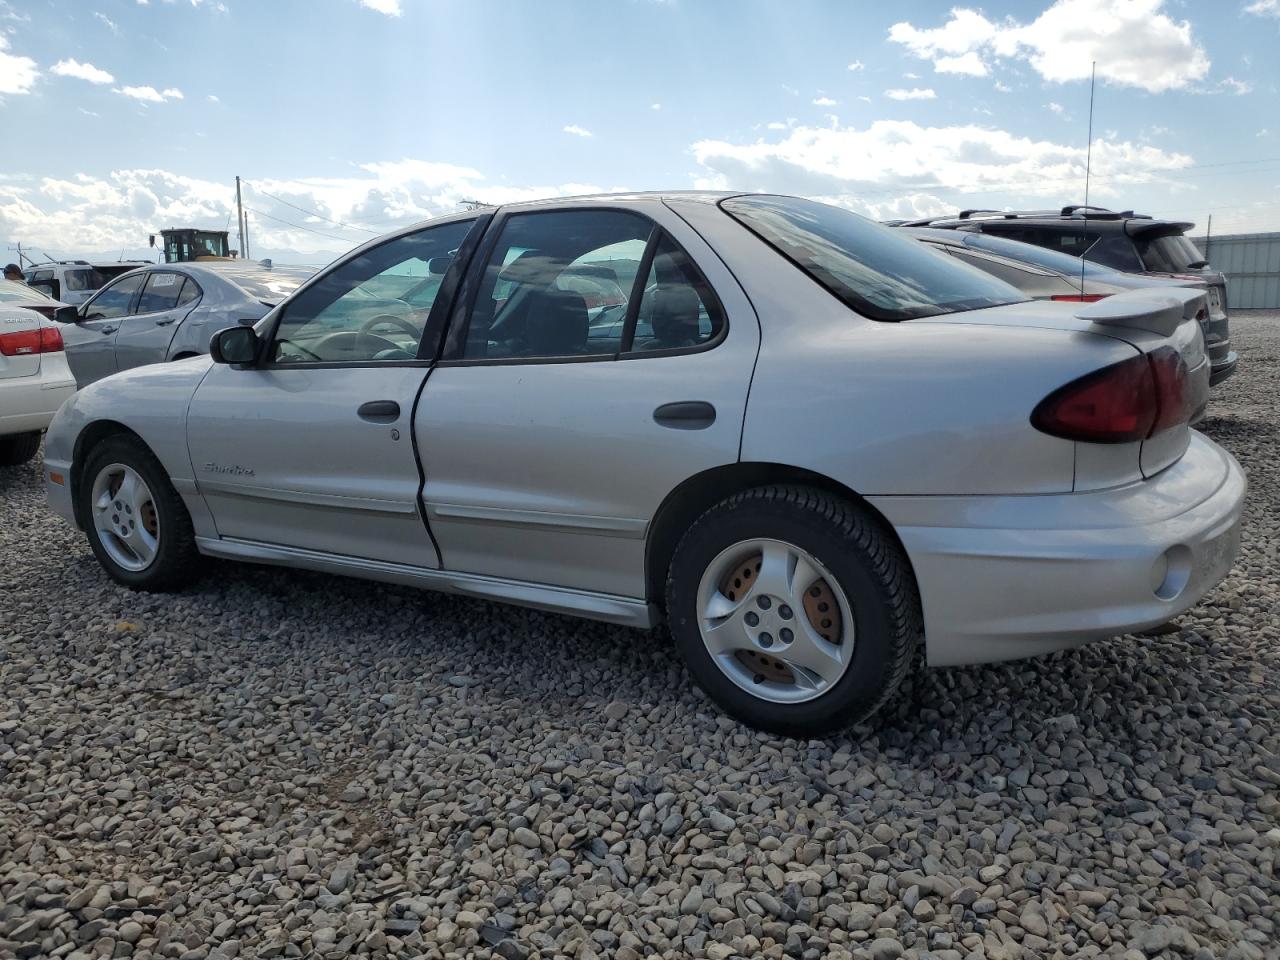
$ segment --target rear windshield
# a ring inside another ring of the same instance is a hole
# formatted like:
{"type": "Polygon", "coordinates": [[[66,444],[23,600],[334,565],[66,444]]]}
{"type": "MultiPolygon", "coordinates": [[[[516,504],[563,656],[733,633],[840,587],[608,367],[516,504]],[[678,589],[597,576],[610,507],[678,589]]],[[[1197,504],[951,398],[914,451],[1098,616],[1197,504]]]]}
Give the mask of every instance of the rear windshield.
{"type": "Polygon", "coordinates": [[[1174,273],[1200,269],[1207,265],[1202,254],[1186,236],[1181,234],[1173,234],[1151,238],[1138,238],[1136,244],[1144,265],[1148,271],[1174,273]]]}
{"type": "Polygon", "coordinates": [[[312,274],[306,272],[298,271],[289,273],[275,272],[265,272],[260,276],[254,276],[238,274],[227,278],[251,297],[265,304],[274,305],[288,296],[312,274]]]}
{"type": "Polygon", "coordinates": [[[0,279],[0,302],[53,302],[42,291],[28,286],[24,283],[0,279]]]}
{"type": "Polygon", "coordinates": [[[965,245],[1005,256],[1020,261],[1032,264],[1057,273],[1078,277],[1083,271],[1084,275],[1103,279],[1122,272],[1108,266],[1087,261],[1075,256],[1035,245],[986,234],[962,233],[962,239],[965,245]]]}
{"type": "Polygon", "coordinates": [[[875,320],[896,321],[947,314],[1026,301],[1026,297],[1011,286],[983,272],[954,260],[940,257],[913,238],[846,210],[804,199],[761,195],[731,198],[721,201],[721,207],[853,310],[875,320]]]}

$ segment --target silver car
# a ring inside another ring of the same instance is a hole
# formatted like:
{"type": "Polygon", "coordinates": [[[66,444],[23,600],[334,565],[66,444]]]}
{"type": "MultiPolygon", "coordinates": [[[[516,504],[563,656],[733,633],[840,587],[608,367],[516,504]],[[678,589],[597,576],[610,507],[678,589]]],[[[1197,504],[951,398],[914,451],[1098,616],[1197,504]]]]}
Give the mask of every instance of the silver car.
{"type": "Polygon", "coordinates": [[[78,308],[75,322],[63,328],[67,356],[79,388],[123,369],[207,353],[211,334],[229,325],[258,320],[315,272],[314,268],[281,266],[274,267],[252,262],[158,264],[126,273],[109,282],[78,308]]]}
{"type": "Polygon", "coordinates": [[[1091,304],[1030,301],[1012,287],[847,211],[792,197],[675,193],[626,195],[520,204],[444,218],[373,240],[320,273],[257,323],[218,332],[209,357],[126,372],[94,383],[63,406],[47,434],[47,490],[54,509],[81,527],[107,573],[132,588],[163,591],[191,583],[211,556],[305,568],[479,596],[644,628],[666,623],[693,675],[720,706],[750,724],[796,736],[816,736],[869,715],[894,692],[922,647],[931,665],[962,664],[1039,654],[1160,624],[1192,605],[1225,576],[1237,553],[1245,478],[1232,456],[1188,426],[1208,398],[1208,366],[1195,318],[1206,299],[1200,290],[1134,291],[1091,304]],[[625,318],[612,333],[593,323],[579,280],[587,266],[627,280],[625,318]],[[366,316],[362,305],[416,288],[433,275],[440,278],[403,313],[366,316]]]}

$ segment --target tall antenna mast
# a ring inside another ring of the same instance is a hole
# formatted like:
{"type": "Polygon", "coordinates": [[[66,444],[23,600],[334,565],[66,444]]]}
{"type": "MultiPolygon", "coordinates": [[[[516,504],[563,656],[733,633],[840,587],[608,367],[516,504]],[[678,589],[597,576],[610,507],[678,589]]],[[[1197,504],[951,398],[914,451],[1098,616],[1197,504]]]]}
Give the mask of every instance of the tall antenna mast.
{"type": "Polygon", "coordinates": [[[1092,132],[1094,100],[1094,90],[1096,74],[1096,61],[1092,61],[1088,123],[1088,134],[1084,198],[1082,236],[1081,266],[1080,287],[1081,297],[1085,296],[1085,256],[1088,248],[1082,245],[1087,241],[1087,227],[1089,203],[1089,186],[1091,166],[1092,132]]]}

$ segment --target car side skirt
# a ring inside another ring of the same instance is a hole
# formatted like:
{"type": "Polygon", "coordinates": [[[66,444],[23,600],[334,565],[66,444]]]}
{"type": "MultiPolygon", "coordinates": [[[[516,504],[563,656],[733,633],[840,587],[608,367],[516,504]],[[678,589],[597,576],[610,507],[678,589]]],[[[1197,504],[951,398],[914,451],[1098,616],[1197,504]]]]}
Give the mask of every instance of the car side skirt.
{"type": "Polygon", "coordinates": [[[234,560],[285,566],[410,586],[510,603],[555,613],[581,617],[643,629],[653,628],[659,619],[656,609],[646,600],[467,573],[426,568],[238,539],[196,537],[197,548],[205,555],[234,560]]]}

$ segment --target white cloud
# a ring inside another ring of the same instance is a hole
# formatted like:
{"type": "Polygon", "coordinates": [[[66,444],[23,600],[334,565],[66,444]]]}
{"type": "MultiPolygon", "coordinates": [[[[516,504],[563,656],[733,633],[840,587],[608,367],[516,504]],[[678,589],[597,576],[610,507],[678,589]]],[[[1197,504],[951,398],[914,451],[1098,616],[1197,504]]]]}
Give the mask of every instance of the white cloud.
{"type": "Polygon", "coordinates": [[[28,57],[5,53],[9,48],[8,38],[0,33],[0,97],[9,94],[24,94],[29,93],[39,74],[36,62],[28,57]]]}
{"type": "Polygon", "coordinates": [[[571,124],[563,127],[562,131],[572,135],[584,138],[589,138],[593,136],[592,132],[576,124],[571,124]]]}
{"type": "Polygon", "coordinates": [[[891,99],[899,101],[916,100],[929,100],[936,99],[936,94],[934,90],[929,88],[914,88],[910,89],[889,89],[885,91],[885,96],[891,99]]]}
{"type": "Polygon", "coordinates": [[[119,35],[120,31],[118,25],[105,15],[99,12],[94,12],[93,16],[102,23],[114,34],[119,35]]]}
{"type": "Polygon", "coordinates": [[[120,88],[112,88],[116,92],[141,102],[162,103],[170,99],[184,99],[181,91],[174,88],[167,88],[162,91],[158,91],[152,86],[146,85],[144,86],[124,86],[120,88]]]}
{"type": "Polygon", "coordinates": [[[918,80],[920,79],[919,75],[913,72],[907,72],[903,74],[904,79],[914,80],[918,80]]]}
{"type": "Polygon", "coordinates": [[[1162,12],[1165,0],[1057,0],[1032,22],[1023,24],[1011,18],[996,23],[972,8],[955,8],[944,26],[921,29],[905,21],[892,25],[888,39],[903,45],[915,56],[953,67],[962,58],[971,70],[996,59],[1025,59],[1044,80],[1059,83],[1088,78],[1094,60],[1101,79],[1154,92],[1187,87],[1206,76],[1211,64],[1203,48],[1193,39],[1190,23],[1173,19],[1162,12]]]}
{"type": "Polygon", "coordinates": [[[994,89],[999,92],[1006,93],[1011,92],[1012,88],[1003,82],[998,80],[994,84],[994,89]]]}
{"type": "Polygon", "coordinates": [[[1256,0],[1244,7],[1244,12],[1261,16],[1274,16],[1280,18],[1280,0],[1256,0]]]}
{"type": "Polygon", "coordinates": [[[934,62],[934,68],[937,73],[946,73],[982,77],[988,75],[989,71],[987,66],[981,59],[976,52],[970,51],[958,56],[940,56],[934,62]]]}
{"type": "Polygon", "coordinates": [[[837,101],[825,96],[821,96],[812,100],[811,103],[816,106],[833,106],[837,105],[837,101]]]}
{"type": "Polygon", "coordinates": [[[70,77],[101,85],[115,82],[112,74],[89,63],[81,63],[72,58],[58,61],[50,68],[50,72],[59,76],[70,77]]]}
{"type": "Polygon", "coordinates": [[[863,95],[860,95],[856,98],[859,100],[867,103],[871,103],[872,101],[871,97],[863,95]]]}
{"type": "MultiPolygon", "coordinates": [[[[464,198],[499,204],[546,197],[604,192],[600,185],[587,183],[515,186],[494,182],[473,168],[416,159],[363,163],[351,176],[253,180],[246,183],[244,203],[252,209],[252,249],[255,257],[286,253],[296,262],[322,263],[379,232],[457,210],[464,198]],[[343,226],[304,213],[272,199],[268,194],[347,225],[343,226]]],[[[122,169],[98,177],[82,174],[62,179],[23,174],[0,178],[0,236],[21,236],[27,244],[59,253],[81,254],[109,250],[114,258],[127,241],[136,244],[129,254],[145,252],[147,234],[174,223],[222,229],[234,205],[234,185],[228,180],[206,180],[159,169],[122,169]]]]}
{"type": "Polygon", "coordinates": [[[774,122],[770,122],[765,126],[770,130],[783,130],[788,128],[788,124],[775,121],[774,122]]]}
{"type": "MultiPolygon", "coordinates": [[[[707,139],[693,144],[692,151],[704,171],[695,183],[699,188],[757,190],[830,198],[864,210],[884,200],[952,192],[959,196],[1006,192],[1016,198],[1059,197],[1083,183],[1087,145],[1031,139],[998,129],[973,124],[926,127],[909,121],[877,120],[864,128],[797,126],[776,140],[761,139],[747,145],[707,139]]],[[[1192,157],[1141,143],[1098,140],[1093,146],[1093,192],[1100,197],[1122,196],[1128,184],[1157,181],[1192,163],[1192,157]]]]}
{"type": "Polygon", "coordinates": [[[861,60],[856,60],[850,63],[849,62],[847,69],[850,71],[860,71],[865,69],[865,65],[861,60]]]}
{"type": "Polygon", "coordinates": [[[1049,102],[1044,105],[1053,113],[1061,115],[1064,111],[1064,107],[1060,104],[1055,102],[1049,102]]]}
{"type": "Polygon", "coordinates": [[[662,104],[654,102],[650,106],[650,110],[658,111],[662,109],[662,104]]]}
{"type": "Polygon", "coordinates": [[[219,103],[220,99],[217,95],[213,94],[206,95],[206,100],[211,103],[219,103]]]}
{"type": "Polygon", "coordinates": [[[398,17],[403,13],[400,0],[358,0],[361,6],[388,16],[398,17]]]}
{"type": "Polygon", "coordinates": [[[1229,76],[1220,81],[1219,88],[1237,95],[1243,95],[1251,92],[1252,86],[1247,82],[1238,80],[1233,77],[1229,76]]]}

